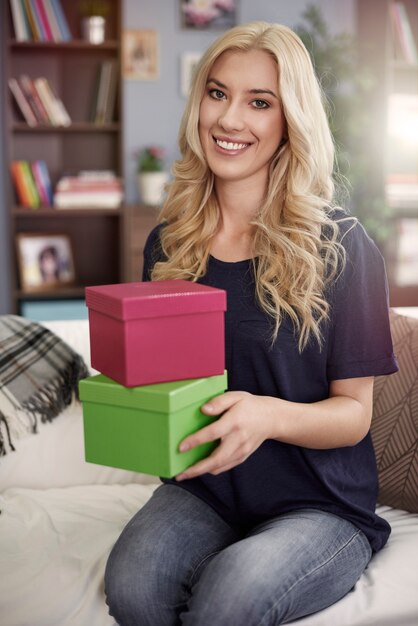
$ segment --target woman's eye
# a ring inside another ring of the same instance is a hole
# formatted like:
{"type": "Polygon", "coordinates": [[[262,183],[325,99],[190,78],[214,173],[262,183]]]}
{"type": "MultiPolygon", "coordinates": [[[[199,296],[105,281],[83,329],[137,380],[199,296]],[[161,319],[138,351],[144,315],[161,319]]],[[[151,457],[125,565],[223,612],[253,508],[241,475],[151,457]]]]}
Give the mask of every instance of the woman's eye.
{"type": "Polygon", "coordinates": [[[265,109],[270,107],[270,106],[266,101],[259,99],[255,100],[253,102],[254,107],[258,109],[265,109]]]}
{"type": "Polygon", "coordinates": [[[225,95],[221,90],[217,89],[212,89],[209,91],[209,95],[213,98],[219,100],[220,100],[225,97],[225,95]]]}

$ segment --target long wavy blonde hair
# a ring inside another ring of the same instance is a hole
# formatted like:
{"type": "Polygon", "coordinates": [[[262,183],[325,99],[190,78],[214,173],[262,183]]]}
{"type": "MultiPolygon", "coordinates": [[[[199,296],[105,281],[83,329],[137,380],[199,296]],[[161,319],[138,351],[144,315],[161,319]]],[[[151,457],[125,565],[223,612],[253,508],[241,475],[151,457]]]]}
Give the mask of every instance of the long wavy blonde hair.
{"type": "Polygon", "coordinates": [[[277,62],[279,91],[286,123],[286,140],[278,149],[271,162],[268,183],[263,203],[254,222],[253,265],[257,299],[261,307],[273,320],[273,341],[276,337],[284,314],[289,315],[299,335],[299,349],[303,350],[312,335],[321,343],[321,322],[329,317],[329,305],[325,298],[325,286],[335,275],[344,257],[343,249],[338,240],[338,224],[331,217],[334,188],[333,176],[334,160],[334,147],[324,107],[323,96],[308,53],[300,39],[292,30],[282,25],[257,21],[238,26],[228,31],[210,46],[198,64],[189,99],[183,115],[179,135],[179,145],[182,158],[173,164],[174,179],[169,188],[159,219],[166,224],[161,233],[161,246],[167,260],[155,264],[151,275],[153,280],[180,278],[195,281],[205,274],[213,235],[218,231],[220,212],[214,189],[214,177],[207,164],[199,138],[199,111],[210,69],[218,57],[225,51],[265,50],[277,62]]]}

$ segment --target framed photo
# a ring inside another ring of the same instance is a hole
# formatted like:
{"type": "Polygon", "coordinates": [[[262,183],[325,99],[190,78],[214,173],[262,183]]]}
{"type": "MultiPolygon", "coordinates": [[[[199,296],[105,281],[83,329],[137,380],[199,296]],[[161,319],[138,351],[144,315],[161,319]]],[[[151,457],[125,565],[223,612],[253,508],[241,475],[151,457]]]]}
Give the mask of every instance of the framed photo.
{"type": "Polygon", "coordinates": [[[181,95],[187,98],[189,94],[195,69],[203,53],[197,52],[190,52],[188,53],[184,53],[181,57],[181,95]]]}
{"type": "Polygon", "coordinates": [[[21,289],[26,292],[41,291],[48,289],[56,289],[63,286],[74,284],[76,278],[75,273],[73,252],[70,238],[65,234],[37,233],[17,233],[16,241],[19,275],[21,289]]]}
{"type": "Polygon", "coordinates": [[[237,23],[237,8],[238,0],[179,0],[180,4],[181,24],[182,28],[187,29],[201,30],[208,29],[229,29],[237,23]]]}
{"type": "Polygon", "coordinates": [[[124,30],[122,37],[122,70],[123,78],[129,80],[141,80],[148,81],[157,80],[159,72],[158,36],[156,30],[124,30]]]}

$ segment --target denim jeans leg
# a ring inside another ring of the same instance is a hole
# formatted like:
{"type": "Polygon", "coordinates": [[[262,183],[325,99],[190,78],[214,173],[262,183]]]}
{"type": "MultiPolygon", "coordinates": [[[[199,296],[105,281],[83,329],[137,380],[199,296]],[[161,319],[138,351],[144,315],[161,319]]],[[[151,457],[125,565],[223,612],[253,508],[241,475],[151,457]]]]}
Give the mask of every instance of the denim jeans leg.
{"type": "Polygon", "coordinates": [[[232,528],[208,505],[182,488],[174,485],[162,485],[156,490],[151,498],[128,523],[112,550],[107,563],[105,575],[105,591],[110,613],[120,626],[172,626],[180,624],[178,614],[185,608],[194,580],[214,555],[239,538],[232,528]]]}
{"type": "Polygon", "coordinates": [[[184,626],[277,626],[323,609],[340,599],[351,590],[369,562],[371,555],[370,545],[363,533],[348,521],[334,515],[314,509],[307,509],[280,516],[258,526],[244,538],[224,549],[210,561],[193,588],[188,607],[180,616],[184,626]]]}

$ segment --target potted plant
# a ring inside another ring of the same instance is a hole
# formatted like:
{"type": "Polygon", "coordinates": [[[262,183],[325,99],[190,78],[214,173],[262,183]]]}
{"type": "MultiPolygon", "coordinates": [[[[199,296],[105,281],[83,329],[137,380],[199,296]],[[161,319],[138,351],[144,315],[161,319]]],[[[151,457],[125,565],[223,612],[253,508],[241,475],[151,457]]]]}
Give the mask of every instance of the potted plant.
{"type": "Polygon", "coordinates": [[[140,199],[145,205],[157,206],[161,205],[163,198],[165,186],[168,181],[168,174],[165,169],[165,150],[157,146],[148,146],[139,152],[137,164],[137,174],[138,188],[140,199]]]}
{"type": "Polygon", "coordinates": [[[105,39],[105,30],[106,22],[105,20],[110,10],[110,5],[109,0],[80,0],[79,5],[79,12],[82,17],[81,22],[81,30],[83,39],[93,44],[102,44],[105,39]]]}

